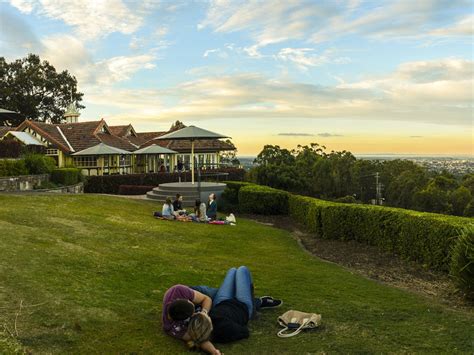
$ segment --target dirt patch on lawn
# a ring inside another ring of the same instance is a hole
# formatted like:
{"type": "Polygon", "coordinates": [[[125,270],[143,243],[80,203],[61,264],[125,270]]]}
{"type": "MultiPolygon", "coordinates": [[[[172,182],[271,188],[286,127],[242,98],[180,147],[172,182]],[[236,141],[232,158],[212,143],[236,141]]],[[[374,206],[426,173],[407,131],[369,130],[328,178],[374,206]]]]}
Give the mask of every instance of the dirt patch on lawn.
{"type": "Polygon", "coordinates": [[[246,215],[245,217],[266,225],[272,226],[290,231],[293,237],[301,244],[304,249],[313,255],[325,260],[338,264],[352,271],[376,281],[403,289],[432,298],[449,307],[474,312],[473,304],[464,300],[454,287],[452,281],[446,273],[436,272],[424,269],[421,265],[404,260],[390,253],[380,251],[377,247],[363,244],[353,241],[342,241],[321,239],[307,233],[288,216],[274,216],[246,215]]]}

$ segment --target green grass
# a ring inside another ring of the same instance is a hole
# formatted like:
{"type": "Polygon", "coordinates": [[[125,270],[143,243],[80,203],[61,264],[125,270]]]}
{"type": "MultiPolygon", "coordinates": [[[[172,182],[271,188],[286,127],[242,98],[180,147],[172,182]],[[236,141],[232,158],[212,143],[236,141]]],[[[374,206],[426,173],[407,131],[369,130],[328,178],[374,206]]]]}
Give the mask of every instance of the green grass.
{"type": "Polygon", "coordinates": [[[358,276],[338,266],[312,257],[303,251],[287,232],[241,219],[236,227],[160,221],[151,217],[153,210],[159,208],[156,203],[103,196],[0,196],[0,353],[13,352],[19,344],[35,353],[185,353],[184,344],[161,333],[160,322],[162,297],[167,288],[176,283],[218,285],[229,266],[247,265],[253,272],[257,294],[269,294],[284,299],[285,305],[277,310],[266,310],[258,320],[251,322],[251,337],[247,340],[219,347],[225,354],[344,353],[418,352],[427,353],[473,353],[474,316],[472,312],[450,310],[430,300],[358,276]],[[288,308],[321,313],[323,321],[321,329],[289,339],[277,339],[277,316],[288,308]],[[4,323],[15,337],[9,337],[3,330],[4,323]],[[21,299],[24,306],[21,313],[16,316],[21,299]],[[16,317],[18,336],[13,332],[16,317]]]}

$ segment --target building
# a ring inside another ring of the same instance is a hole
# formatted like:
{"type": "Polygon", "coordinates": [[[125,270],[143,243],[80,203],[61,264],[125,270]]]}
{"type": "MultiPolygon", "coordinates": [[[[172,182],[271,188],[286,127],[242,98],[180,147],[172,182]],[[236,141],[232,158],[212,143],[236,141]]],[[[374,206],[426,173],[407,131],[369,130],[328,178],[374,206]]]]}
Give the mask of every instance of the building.
{"type": "MultiPolygon", "coordinates": [[[[0,127],[0,140],[14,138],[23,143],[33,142],[44,145],[46,154],[55,159],[57,167],[67,167],[72,166],[82,169],[85,175],[101,175],[139,173],[166,171],[175,171],[179,161],[185,167],[189,167],[191,151],[191,142],[185,141],[165,141],[156,139],[167,133],[186,127],[183,123],[177,121],[168,131],[152,132],[136,132],[132,124],[121,126],[109,126],[105,120],[78,122],[79,113],[72,103],[64,116],[67,122],[60,124],[52,124],[27,120],[23,121],[18,127],[0,127]],[[154,149],[143,149],[152,145],[154,149]]],[[[195,155],[200,167],[211,168],[218,167],[220,152],[237,149],[230,141],[212,140],[202,140],[195,143],[195,155]]]]}

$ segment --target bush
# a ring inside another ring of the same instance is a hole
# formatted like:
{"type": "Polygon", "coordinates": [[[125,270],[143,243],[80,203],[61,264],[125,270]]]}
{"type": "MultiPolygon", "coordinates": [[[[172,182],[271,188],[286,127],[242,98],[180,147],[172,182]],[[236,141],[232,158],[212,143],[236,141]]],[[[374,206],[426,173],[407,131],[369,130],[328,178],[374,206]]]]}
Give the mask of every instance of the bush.
{"type": "MultiPolygon", "coordinates": [[[[180,176],[182,181],[191,181],[191,173],[189,172],[178,174],[180,173],[157,173],[135,174],[119,175],[91,176],[86,179],[84,190],[87,193],[96,193],[117,194],[119,189],[120,185],[136,185],[157,186],[163,183],[178,182],[180,176]]],[[[229,168],[214,170],[205,170],[209,173],[224,172],[229,172],[228,178],[238,178],[238,176],[242,176],[246,173],[243,169],[229,168]]],[[[215,176],[203,177],[203,181],[207,181],[215,178],[215,176]]]]}
{"type": "Polygon", "coordinates": [[[270,215],[275,215],[288,214],[289,205],[288,204],[288,199],[290,194],[284,191],[275,189],[269,187],[257,185],[246,185],[248,186],[241,187],[238,194],[239,206],[241,212],[250,213],[270,215]]]}
{"type": "Polygon", "coordinates": [[[13,176],[28,175],[28,171],[24,160],[13,160],[3,159],[5,160],[0,160],[0,177],[13,176]]]}
{"type": "Polygon", "coordinates": [[[51,181],[55,183],[60,184],[65,186],[74,185],[82,181],[82,174],[80,169],[74,168],[56,168],[51,173],[51,181]]]}
{"type": "Polygon", "coordinates": [[[227,186],[222,195],[222,199],[223,199],[231,204],[238,204],[238,195],[241,188],[245,186],[253,185],[254,184],[248,182],[232,181],[226,181],[224,182],[227,186]]]}
{"type": "Polygon", "coordinates": [[[48,174],[52,172],[56,165],[56,163],[54,159],[50,157],[44,155],[38,154],[29,154],[24,157],[25,164],[29,173],[29,174],[33,175],[38,174],[48,174]]]}
{"type": "Polygon", "coordinates": [[[118,194],[121,195],[141,195],[145,194],[149,191],[150,191],[157,186],[145,185],[120,185],[119,187],[118,194]]]}
{"type": "Polygon", "coordinates": [[[457,286],[465,295],[468,298],[474,300],[474,225],[472,224],[463,229],[452,251],[451,266],[451,274],[454,278],[457,286]]]}
{"type": "Polygon", "coordinates": [[[357,203],[357,201],[355,197],[351,195],[346,195],[348,196],[341,197],[334,200],[334,202],[343,203],[357,203]]]}
{"type": "Polygon", "coordinates": [[[283,191],[257,185],[241,187],[239,194],[239,206],[242,212],[261,214],[288,214],[296,221],[320,238],[343,240],[354,240],[358,242],[376,246],[382,250],[394,253],[405,259],[413,260],[429,268],[445,271],[449,271],[450,255],[452,247],[456,242],[459,231],[470,220],[462,217],[447,216],[388,207],[365,205],[336,203],[287,193],[283,191]]]}

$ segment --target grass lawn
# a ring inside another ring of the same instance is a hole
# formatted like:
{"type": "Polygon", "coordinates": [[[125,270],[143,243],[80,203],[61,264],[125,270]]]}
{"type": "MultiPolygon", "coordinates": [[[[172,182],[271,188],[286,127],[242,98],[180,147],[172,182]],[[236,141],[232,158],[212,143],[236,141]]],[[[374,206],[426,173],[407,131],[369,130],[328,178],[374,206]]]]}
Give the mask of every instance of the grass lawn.
{"type": "Polygon", "coordinates": [[[176,283],[218,285],[229,266],[247,265],[253,273],[257,295],[270,294],[285,301],[283,308],[265,311],[257,321],[251,322],[251,337],[247,340],[218,347],[226,354],[378,353],[383,352],[412,353],[473,353],[474,316],[472,312],[450,310],[432,301],[358,276],[338,266],[312,257],[302,250],[286,231],[276,229],[248,220],[239,219],[236,227],[160,221],[151,217],[152,211],[160,208],[157,203],[94,195],[62,196],[4,196],[0,198],[0,353],[14,351],[19,345],[36,353],[186,353],[185,345],[161,333],[160,322],[162,297],[167,288],[176,283]],[[289,308],[322,313],[323,325],[320,329],[288,339],[279,339],[275,335],[279,328],[275,318],[289,308]],[[20,301],[24,306],[18,315],[20,301]]]}

